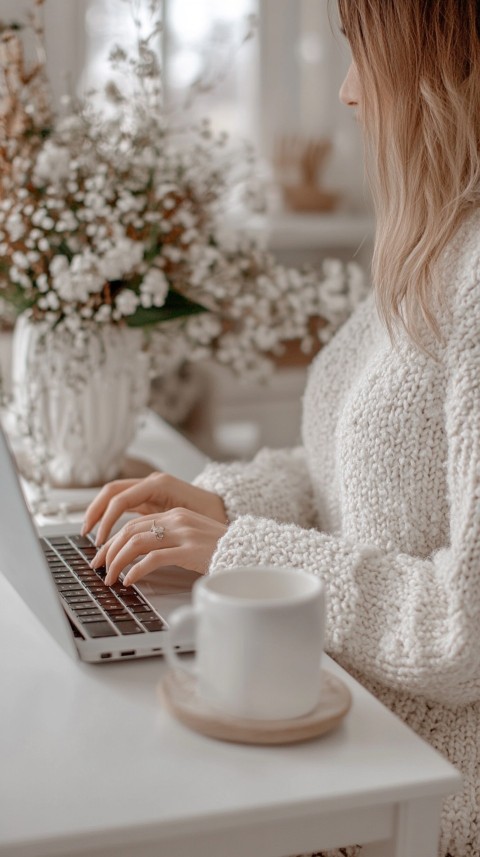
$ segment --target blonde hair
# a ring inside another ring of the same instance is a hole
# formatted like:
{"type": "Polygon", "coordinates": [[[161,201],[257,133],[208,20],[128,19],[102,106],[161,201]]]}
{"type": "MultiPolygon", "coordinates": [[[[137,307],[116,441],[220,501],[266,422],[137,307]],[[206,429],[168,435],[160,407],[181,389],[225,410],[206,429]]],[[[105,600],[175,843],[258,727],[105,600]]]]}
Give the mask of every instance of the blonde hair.
{"type": "Polygon", "coordinates": [[[435,272],[440,256],[456,232],[468,209],[480,201],[480,0],[338,0],[341,20],[352,50],[362,87],[362,113],[367,153],[367,168],[377,213],[377,232],[373,262],[373,277],[379,310],[392,338],[400,324],[421,348],[426,325],[438,340],[441,336],[435,310],[443,304],[435,272]]]}

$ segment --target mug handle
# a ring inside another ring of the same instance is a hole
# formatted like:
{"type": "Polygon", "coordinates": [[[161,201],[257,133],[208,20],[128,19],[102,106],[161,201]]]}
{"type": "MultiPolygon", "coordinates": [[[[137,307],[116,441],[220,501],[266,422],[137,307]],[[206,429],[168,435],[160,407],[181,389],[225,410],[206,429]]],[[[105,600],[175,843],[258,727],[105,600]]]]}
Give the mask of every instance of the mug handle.
{"type": "Polygon", "coordinates": [[[185,606],[177,609],[173,612],[169,619],[169,624],[170,628],[165,640],[165,647],[164,652],[168,666],[173,670],[180,670],[193,677],[197,677],[197,670],[195,665],[187,665],[178,655],[176,649],[176,641],[182,633],[185,639],[185,634],[193,639],[195,635],[194,630],[197,618],[199,612],[197,607],[193,606],[185,606]]]}

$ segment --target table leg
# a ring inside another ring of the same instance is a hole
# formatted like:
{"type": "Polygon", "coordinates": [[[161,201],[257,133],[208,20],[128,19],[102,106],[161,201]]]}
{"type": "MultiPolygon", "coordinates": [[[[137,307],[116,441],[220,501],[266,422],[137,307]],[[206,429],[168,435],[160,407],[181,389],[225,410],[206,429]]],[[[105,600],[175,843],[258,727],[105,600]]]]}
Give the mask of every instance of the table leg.
{"type": "Polygon", "coordinates": [[[394,835],[392,839],[386,842],[372,843],[364,846],[361,853],[363,857],[437,857],[440,829],[440,820],[443,798],[435,797],[417,799],[400,803],[397,808],[394,835]]]}

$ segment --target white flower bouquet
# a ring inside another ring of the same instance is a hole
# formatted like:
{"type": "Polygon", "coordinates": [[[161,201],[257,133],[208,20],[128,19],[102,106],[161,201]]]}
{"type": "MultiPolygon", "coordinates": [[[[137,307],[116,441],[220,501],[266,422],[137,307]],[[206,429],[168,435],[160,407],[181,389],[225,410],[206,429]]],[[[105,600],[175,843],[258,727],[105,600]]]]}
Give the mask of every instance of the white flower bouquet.
{"type": "MultiPolygon", "coordinates": [[[[365,291],[358,269],[330,263],[323,272],[288,270],[246,236],[226,234],[223,223],[230,194],[238,178],[238,153],[232,154],[225,134],[214,134],[207,120],[192,125],[186,115],[173,116],[165,106],[161,70],[154,45],[162,25],[157,16],[148,35],[138,30],[135,49],[130,52],[116,45],[109,54],[114,76],[105,89],[103,102],[92,92],[80,100],[69,99],[63,114],[54,117],[45,97],[44,57],[27,75],[21,50],[21,31],[6,28],[1,32],[3,88],[0,81],[0,314],[12,308],[52,327],[70,331],[75,339],[92,326],[120,325],[145,329],[152,356],[173,349],[190,361],[212,356],[242,374],[261,373],[287,340],[300,339],[306,349],[312,346],[310,319],[321,318],[320,337],[327,339],[365,291]],[[18,63],[17,86],[13,85],[14,59],[18,63]]],[[[250,154],[246,148],[242,181],[254,169],[250,154]]],[[[43,0],[36,0],[35,30],[41,42],[42,31],[38,16],[43,0]]],[[[152,0],[152,13],[159,6],[152,0]]]]}

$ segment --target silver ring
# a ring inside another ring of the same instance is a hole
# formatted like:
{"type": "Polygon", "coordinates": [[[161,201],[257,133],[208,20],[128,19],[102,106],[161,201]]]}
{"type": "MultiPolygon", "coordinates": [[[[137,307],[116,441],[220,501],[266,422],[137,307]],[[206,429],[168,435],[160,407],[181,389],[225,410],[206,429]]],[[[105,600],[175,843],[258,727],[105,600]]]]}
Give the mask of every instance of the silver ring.
{"type": "Polygon", "coordinates": [[[150,532],[154,534],[157,540],[161,540],[164,538],[165,532],[165,528],[157,523],[157,521],[154,521],[150,529],[150,532]]]}

